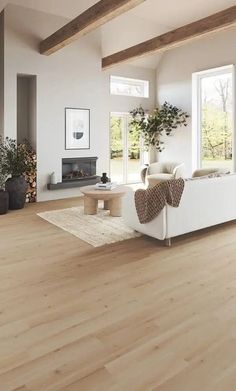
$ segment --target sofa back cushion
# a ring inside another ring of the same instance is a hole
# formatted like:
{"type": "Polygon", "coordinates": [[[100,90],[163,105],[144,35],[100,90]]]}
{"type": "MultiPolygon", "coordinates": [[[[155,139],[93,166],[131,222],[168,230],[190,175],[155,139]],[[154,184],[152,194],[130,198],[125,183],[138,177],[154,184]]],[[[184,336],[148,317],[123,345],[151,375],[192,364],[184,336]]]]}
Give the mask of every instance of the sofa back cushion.
{"type": "Polygon", "coordinates": [[[210,168],[204,168],[198,169],[194,171],[192,176],[193,178],[197,177],[201,177],[206,176],[213,174],[225,174],[225,175],[230,173],[230,169],[226,168],[219,168],[214,167],[210,168]]]}

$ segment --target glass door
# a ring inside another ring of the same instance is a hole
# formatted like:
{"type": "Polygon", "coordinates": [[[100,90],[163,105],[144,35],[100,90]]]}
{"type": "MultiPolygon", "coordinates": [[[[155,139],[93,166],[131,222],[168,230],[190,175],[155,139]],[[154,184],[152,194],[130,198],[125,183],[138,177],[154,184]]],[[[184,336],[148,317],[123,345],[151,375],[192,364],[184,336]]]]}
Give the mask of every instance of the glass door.
{"type": "Polygon", "coordinates": [[[140,172],[142,161],[142,153],[140,136],[139,135],[138,130],[131,126],[130,121],[131,119],[129,114],[125,113],[112,113],[110,121],[110,177],[113,182],[122,183],[136,183],[140,182],[140,172]]]}
{"type": "Polygon", "coordinates": [[[126,183],[136,183],[140,182],[140,173],[142,161],[141,152],[142,154],[141,148],[141,144],[140,135],[136,127],[133,127],[130,123],[130,118],[128,118],[127,140],[128,155],[127,164],[127,172],[126,183]]]}
{"type": "Polygon", "coordinates": [[[112,114],[110,120],[110,177],[113,182],[122,183],[124,182],[124,142],[125,138],[124,138],[126,123],[126,119],[124,115],[120,114],[112,114]]]}

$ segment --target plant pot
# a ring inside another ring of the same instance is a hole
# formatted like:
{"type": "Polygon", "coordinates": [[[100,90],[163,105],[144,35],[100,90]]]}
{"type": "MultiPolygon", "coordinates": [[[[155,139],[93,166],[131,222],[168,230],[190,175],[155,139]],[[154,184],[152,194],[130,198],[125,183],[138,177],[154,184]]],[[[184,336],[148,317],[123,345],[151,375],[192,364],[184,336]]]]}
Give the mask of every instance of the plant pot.
{"type": "Polygon", "coordinates": [[[1,189],[0,190],[0,215],[3,215],[7,213],[9,208],[9,196],[8,192],[1,189]]]}
{"type": "Polygon", "coordinates": [[[6,182],[5,187],[9,194],[9,209],[12,210],[22,209],[24,207],[26,198],[26,194],[28,186],[26,181],[24,177],[22,176],[15,176],[11,178],[9,178],[6,182]]]}

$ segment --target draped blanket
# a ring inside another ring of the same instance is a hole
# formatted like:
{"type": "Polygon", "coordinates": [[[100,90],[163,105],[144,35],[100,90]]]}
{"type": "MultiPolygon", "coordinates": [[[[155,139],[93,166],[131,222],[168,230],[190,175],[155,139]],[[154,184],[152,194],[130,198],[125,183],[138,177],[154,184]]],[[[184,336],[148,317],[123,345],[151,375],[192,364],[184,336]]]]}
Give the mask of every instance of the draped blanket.
{"type": "Polygon", "coordinates": [[[182,178],[178,179],[174,179],[158,183],[157,185],[152,188],[146,190],[138,189],[135,193],[135,204],[139,220],[141,224],[147,223],[154,219],[162,210],[166,206],[164,205],[168,204],[173,207],[178,207],[180,203],[182,195],[184,190],[185,182],[182,178]]]}

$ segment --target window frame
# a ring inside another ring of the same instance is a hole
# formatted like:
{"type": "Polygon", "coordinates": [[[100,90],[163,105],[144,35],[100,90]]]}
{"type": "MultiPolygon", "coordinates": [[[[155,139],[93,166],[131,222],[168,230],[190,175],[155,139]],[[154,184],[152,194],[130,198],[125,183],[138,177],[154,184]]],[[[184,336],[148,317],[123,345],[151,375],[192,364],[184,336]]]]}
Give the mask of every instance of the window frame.
{"type": "Polygon", "coordinates": [[[110,95],[115,96],[124,96],[132,98],[136,98],[147,99],[150,97],[150,82],[149,80],[139,79],[128,77],[112,75],[110,75],[110,95]],[[116,80],[118,82],[120,81],[121,85],[123,80],[124,84],[123,82],[124,86],[126,84],[125,81],[132,81],[133,83],[134,86],[136,81],[137,85],[139,85],[139,84],[143,86],[143,95],[134,95],[122,93],[114,93],[112,90],[112,82],[116,80]]]}
{"type": "MultiPolygon", "coordinates": [[[[134,182],[128,181],[128,130],[129,126],[128,125],[131,118],[131,116],[129,112],[123,112],[111,111],[110,113],[109,130],[110,128],[109,135],[109,175],[111,178],[111,160],[110,156],[111,150],[111,137],[112,139],[111,130],[111,122],[112,116],[118,117],[123,119],[124,121],[122,129],[123,151],[123,170],[122,174],[123,178],[122,184],[128,185],[132,184],[141,183],[141,178],[140,176],[140,181],[136,182],[134,182]]],[[[144,146],[143,139],[141,136],[140,143],[140,170],[141,172],[141,168],[145,163],[147,159],[147,153],[144,149],[144,146]]]]}
{"type": "Polygon", "coordinates": [[[193,73],[192,76],[192,169],[193,171],[202,167],[202,136],[201,131],[202,117],[201,94],[201,82],[203,78],[210,76],[215,76],[228,73],[232,74],[232,135],[232,159],[234,171],[236,171],[236,155],[235,157],[236,145],[235,129],[236,119],[235,96],[235,66],[232,64],[224,66],[209,69],[193,73]]]}

